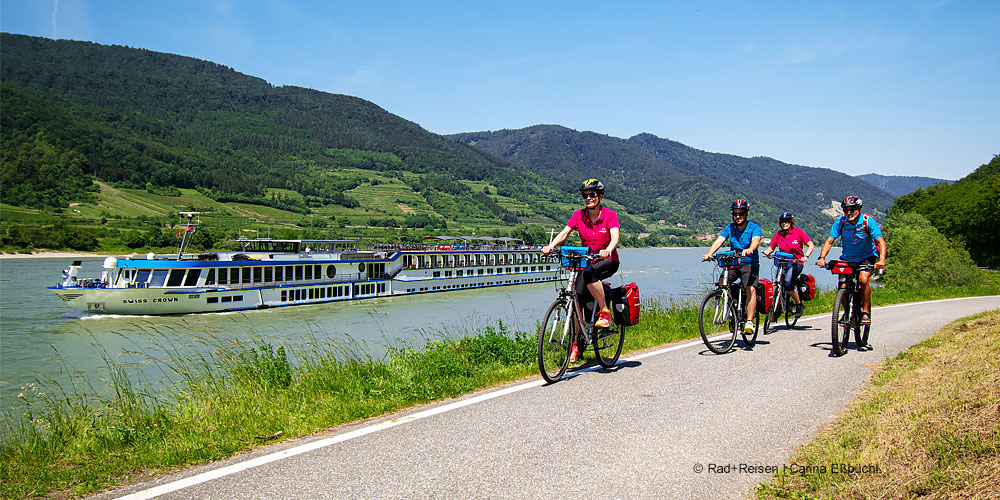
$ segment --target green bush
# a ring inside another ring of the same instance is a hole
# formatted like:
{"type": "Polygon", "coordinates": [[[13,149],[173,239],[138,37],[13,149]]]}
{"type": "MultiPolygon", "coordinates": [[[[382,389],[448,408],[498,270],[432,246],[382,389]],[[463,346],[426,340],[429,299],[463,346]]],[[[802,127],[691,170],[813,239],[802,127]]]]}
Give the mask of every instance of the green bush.
{"type": "Polygon", "coordinates": [[[888,251],[885,278],[890,285],[912,288],[935,286],[961,286],[983,281],[982,273],[977,269],[968,252],[960,242],[950,241],[929,223],[926,218],[916,213],[894,214],[888,219],[885,229],[885,236],[888,246],[888,251]]]}

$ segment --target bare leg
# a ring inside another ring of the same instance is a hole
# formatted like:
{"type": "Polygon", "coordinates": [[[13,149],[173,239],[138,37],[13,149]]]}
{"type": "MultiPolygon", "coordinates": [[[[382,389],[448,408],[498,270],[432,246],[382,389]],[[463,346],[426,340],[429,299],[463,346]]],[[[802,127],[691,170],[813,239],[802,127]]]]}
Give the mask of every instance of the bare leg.
{"type": "Polygon", "coordinates": [[[588,290],[594,298],[595,300],[596,311],[600,311],[606,308],[606,303],[604,294],[604,290],[602,282],[598,281],[599,282],[590,283],[586,285],[588,290]]]}
{"type": "Polygon", "coordinates": [[[753,286],[746,287],[747,299],[747,314],[746,319],[751,322],[756,310],[756,288],[753,286]]]}
{"type": "Polygon", "coordinates": [[[864,289],[862,304],[862,312],[870,314],[870,303],[871,289],[869,281],[870,277],[870,273],[866,272],[859,272],[859,280],[862,285],[864,289]]]}

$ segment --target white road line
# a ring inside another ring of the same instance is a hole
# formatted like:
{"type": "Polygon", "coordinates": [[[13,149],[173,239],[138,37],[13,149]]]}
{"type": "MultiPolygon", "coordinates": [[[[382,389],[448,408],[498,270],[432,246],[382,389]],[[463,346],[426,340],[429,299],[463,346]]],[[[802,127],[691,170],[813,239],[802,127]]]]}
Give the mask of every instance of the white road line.
{"type": "MultiPolygon", "coordinates": [[[[223,477],[259,466],[298,455],[411,422],[535,387],[546,385],[542,379],[533,381],[432,408],[410,415],[394,418],[328,438],[315,441],[239,463],[206,472],[127,495],[119,498],[123,500],[144,500],[223,477]]],[[[638,360],[698,345],[703,345],[702,341],[698,340],[652,351],[621,360],[617,364],[638,360]]],[[[930,303],[974,299],[983,297],[964,297],[875,307],[875,309],[902,307],[930,303]]],[[[599,364],[590,367],[578,369],[568,374],[565,378],[571,378],[580,374],[600,369],[599,364]]],[[[816,314],[808,319],[823,317],[816,314]]],[[[724,334],[713,338],[721,338],[724,334]]]]}

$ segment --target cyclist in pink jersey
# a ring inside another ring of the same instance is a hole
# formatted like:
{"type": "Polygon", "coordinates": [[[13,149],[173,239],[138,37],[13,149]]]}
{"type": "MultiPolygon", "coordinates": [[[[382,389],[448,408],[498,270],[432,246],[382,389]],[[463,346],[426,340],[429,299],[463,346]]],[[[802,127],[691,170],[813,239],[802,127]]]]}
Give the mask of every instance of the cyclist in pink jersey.
{"type": "MultiPolygon", "coordinates": [[[[582,272],[582,279],[578,279],[576,293],[580,296],[586,289],[594,299],[598,312],[595,325],[600,328],[606,328],[610,325],[611,315],[604,294],[602,281],[615,273],[619,267],[619,259],[616,247],[619,242],[619,220],[616,212],[601,205],[604,195],[604,185],[596,179],[589,179],[583,182],[580,191],[585,203],[585,208],[574,212],[564,228],[550,243],[542,248],[543,254],[549,254],[554,247],[562,244],[573,230],[578,230],[583,244],[598,256],[589,269],[582,272]]],[[[574,343],[570,355],[570,361],[575,361],[579,355],[580,348],[574,343]]]]}
{"type": "Polygon", "coordinates": [[[803,270],[804,263],[808,261],[808,257],[814,251],[814,245],[810,238],[802,229],[795,227],[794,214],[785,211],[779,218],[779,224],[780,228],[771,239],[769,249],[763,253],[769,258],[777,251],[789,253],[795,256],[796,260],[785,274],[783,286],[788,290],[797,307],[795,317],[801,317],[804,307],[794,284],[797,278],[803,270]]]}

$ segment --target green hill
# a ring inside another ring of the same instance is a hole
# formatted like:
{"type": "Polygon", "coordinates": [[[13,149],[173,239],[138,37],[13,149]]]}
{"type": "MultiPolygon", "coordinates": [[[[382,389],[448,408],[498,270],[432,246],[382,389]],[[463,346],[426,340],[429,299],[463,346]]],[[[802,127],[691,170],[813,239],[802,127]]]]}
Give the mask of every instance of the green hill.
{"type": "Polygon", "coordinates": [[[350,217],[358,206],[359,187],[389,179],[410,189],[396,193],[407,211],[383,204],[374,214],[394,217],[402,223],[407,213],[509,226],[521,217],[505,207],[521,204],[526,218],[537,218],[528,202],[564,200],[564,193],[549,179],[517,169],[505,161],[427,131],[362,99],[295,87],[275,87],[262,80],[207,61],[139,49],[7,34],[0,35],[3,115],[0,131],[3,149],[0,195],[6,204],[38,208],[66,207],[71,202],[94,202],[99,198],[94,179],[115,187],[176,195],[179,189],[196,189],[214,201],[262,205],[305,215],[325,206],[350,217]]]}
{"type": "Polygon", "coordinates": [[[702,151],[645,133],[627,140],[590,132],[580,132],[556,125],[539,125],[522,129],[456,134],[449,137],[507,159],[527,170],[562,180],[563,184],[573,185],[588,177],[599,177],[609,186],[608,197],[621,203],[634,213],[648,214],[650,219],[693,225],[702,230],[712,231],[729,221],[728,205],[735,198],[748,198],[753,206],[752,218],[760,222],[766,232],[776,230],[776,219],[784,210],[795,213],[800,227],[813,234],[825,233],[843,196],[854,193],[865,199],[867,210],[881,217],[892,203],[891,196],[864,182],[831,170],[790,165],[768,158],[748,158],[702,151]]]}
{"type": "Polygon", "coordinates": [[[948,238],[962,242],[975,262],[981,266],[1000,268],[1000,253],[995,239],[1000,232],[1000,219],[996,216],[1000,207],[1000,155],[996,155],[990,162],[979,167],[974,172],[950,185],[941,183],[922,188],[898,198],[892,208],[892,212],[915,212],[924,216],[936,228],[948,238]]]}

